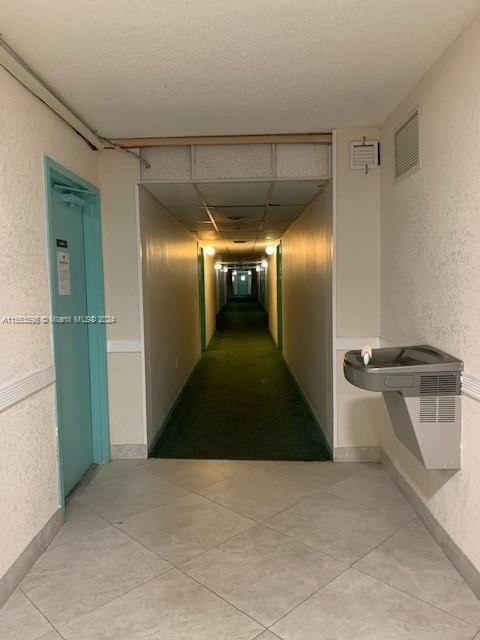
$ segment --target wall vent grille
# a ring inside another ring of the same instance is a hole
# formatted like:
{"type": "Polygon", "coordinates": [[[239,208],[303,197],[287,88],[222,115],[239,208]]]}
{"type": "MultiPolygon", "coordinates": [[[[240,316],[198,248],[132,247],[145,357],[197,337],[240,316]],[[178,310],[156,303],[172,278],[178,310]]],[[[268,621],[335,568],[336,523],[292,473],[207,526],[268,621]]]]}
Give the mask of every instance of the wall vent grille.
{"type": "Polygon", "coordinates": [[[397,181],[407,177],[420,168],[419,141],[419,115],[417,109],[395,132],[395,152],[395,177],[397,181]]]}
{"type": "Polygon", "coordinates": [[[371,169],[379,167],[379,145],[378,141],[368,140],[363,140],[361,141],[354,141],[350,142],[350,169],[367,171],[371,169]]]}
{"type": "Polygon", "coordinates": [[[427,397],[421,398],[420,403],[420,423],[428,423],[437,422],[437,398],[434,396],[427,397]]]}
{"type": "Polygon", "coordinates": [[[455,375],[445,374],[441,375],[425,375],[421,377],[420,388],[420,394],[423,395],[456,394],[457,392],[457,379],[455,375]]]}
{"type": "Polygon", "coordinates": [[[457,380],[455,375],[443,374],[445,375],[427,375],[421,377],[420,386],[420,423],[454,423],[456,416],[456,408],[457,380]]]}

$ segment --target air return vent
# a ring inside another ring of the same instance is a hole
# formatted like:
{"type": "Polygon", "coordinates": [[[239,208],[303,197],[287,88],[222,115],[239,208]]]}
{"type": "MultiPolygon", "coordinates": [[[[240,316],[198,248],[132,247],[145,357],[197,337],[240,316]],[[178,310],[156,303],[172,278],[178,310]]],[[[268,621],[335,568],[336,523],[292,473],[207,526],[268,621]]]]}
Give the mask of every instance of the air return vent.
{"type": "Polygon", "coordinates": [[[420,165],[419,148],[419,115],[417,109],[395,132],[395,175],[396,181],[406,178],[419,169],[420,165]]]}
{"type": "Polygon", "coordinates": [[[367,171],[370,169],[378,167],[379,163],[379,145],[377,141],[363,139],[362,141],[354,141],[350,142],[350,169],[367,171]]]}

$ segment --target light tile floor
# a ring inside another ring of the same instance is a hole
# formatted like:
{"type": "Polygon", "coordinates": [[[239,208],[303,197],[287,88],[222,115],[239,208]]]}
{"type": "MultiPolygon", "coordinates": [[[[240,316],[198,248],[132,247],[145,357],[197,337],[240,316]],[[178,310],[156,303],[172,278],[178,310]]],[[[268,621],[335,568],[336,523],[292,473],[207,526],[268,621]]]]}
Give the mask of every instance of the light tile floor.
{"type": "Polygon", "coordinates": [[[322,640],[472,640],[480,631],[480,604],[412,511],[380,465],[285,462],[154,460],[117,461],[98,469],[73,495],[67,507],[67,522],[0,613],[0,640],[322,640]]]}

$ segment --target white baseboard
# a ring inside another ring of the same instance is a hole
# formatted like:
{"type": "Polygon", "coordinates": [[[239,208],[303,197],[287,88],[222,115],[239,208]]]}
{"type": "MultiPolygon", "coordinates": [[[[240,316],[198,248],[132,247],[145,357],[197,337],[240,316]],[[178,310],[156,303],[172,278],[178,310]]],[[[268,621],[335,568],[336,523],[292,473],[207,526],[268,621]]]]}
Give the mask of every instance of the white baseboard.
{"type": "Polygon", "coordinates": [[[141,459],[148,458],[148,449],[146,444],[111,444],[110,448],[111,450],[111,460],[132,459],[141,459]]]}
{"type": "Polygon", "coordinates": [[[142,345],[140,340],[107,340],[107,353],[131,353],[133,352],[138,353],[142,351],[142,345]]]}
{"type": "Polygon", "coordinates": [[[361,447],[335,447],[333,454],[333,460],[336,462],[380,462],[380,446],[363,446],[361,447]]]}

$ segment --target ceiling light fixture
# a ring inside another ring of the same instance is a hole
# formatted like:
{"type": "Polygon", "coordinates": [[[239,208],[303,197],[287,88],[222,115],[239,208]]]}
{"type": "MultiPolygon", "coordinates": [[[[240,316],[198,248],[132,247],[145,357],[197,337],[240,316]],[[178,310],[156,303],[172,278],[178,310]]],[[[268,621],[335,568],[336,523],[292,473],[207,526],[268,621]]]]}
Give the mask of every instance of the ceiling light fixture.
{"type": "Polygon", "coordinates": [[[260,272],[261,271],[261,267],[260,266],[256,266],[256,272],[260,272]]]}
{"type": "Polygon", "coordinates": [[[222,266],[221,263],[217,262],[216,262],[214,266],[215,270],[219,271],[222,270],[222,266]]]}
{"type": "Polygon", "coordinates": [[[241,281],[246,281],[246,277],[245,275],[241,275],[241,281]]]}
{"type": "Polygon", "coordinates": [[[209,256],[214,256],[216,252],[214,247],[210,246],[209,246],[205,248],[205,253],[209,256]]]}
{"type": "Polygon", "coordinates": [[[265,260],[264,259],[261,263],[261,268],[262,266],[265,270],[268,266],[268,262],[265,260]]]}
{"type": "Polygon", "coordinates": [[[270,245],[266,247],[265,251],[267,255],[273,255],[275,252],[275,247],[270,245]]]}
{"type": "Polygon", "coordinates": [[[223,267],[223,272],[228,273],[228,267],[226,266],[223,267]]]}

